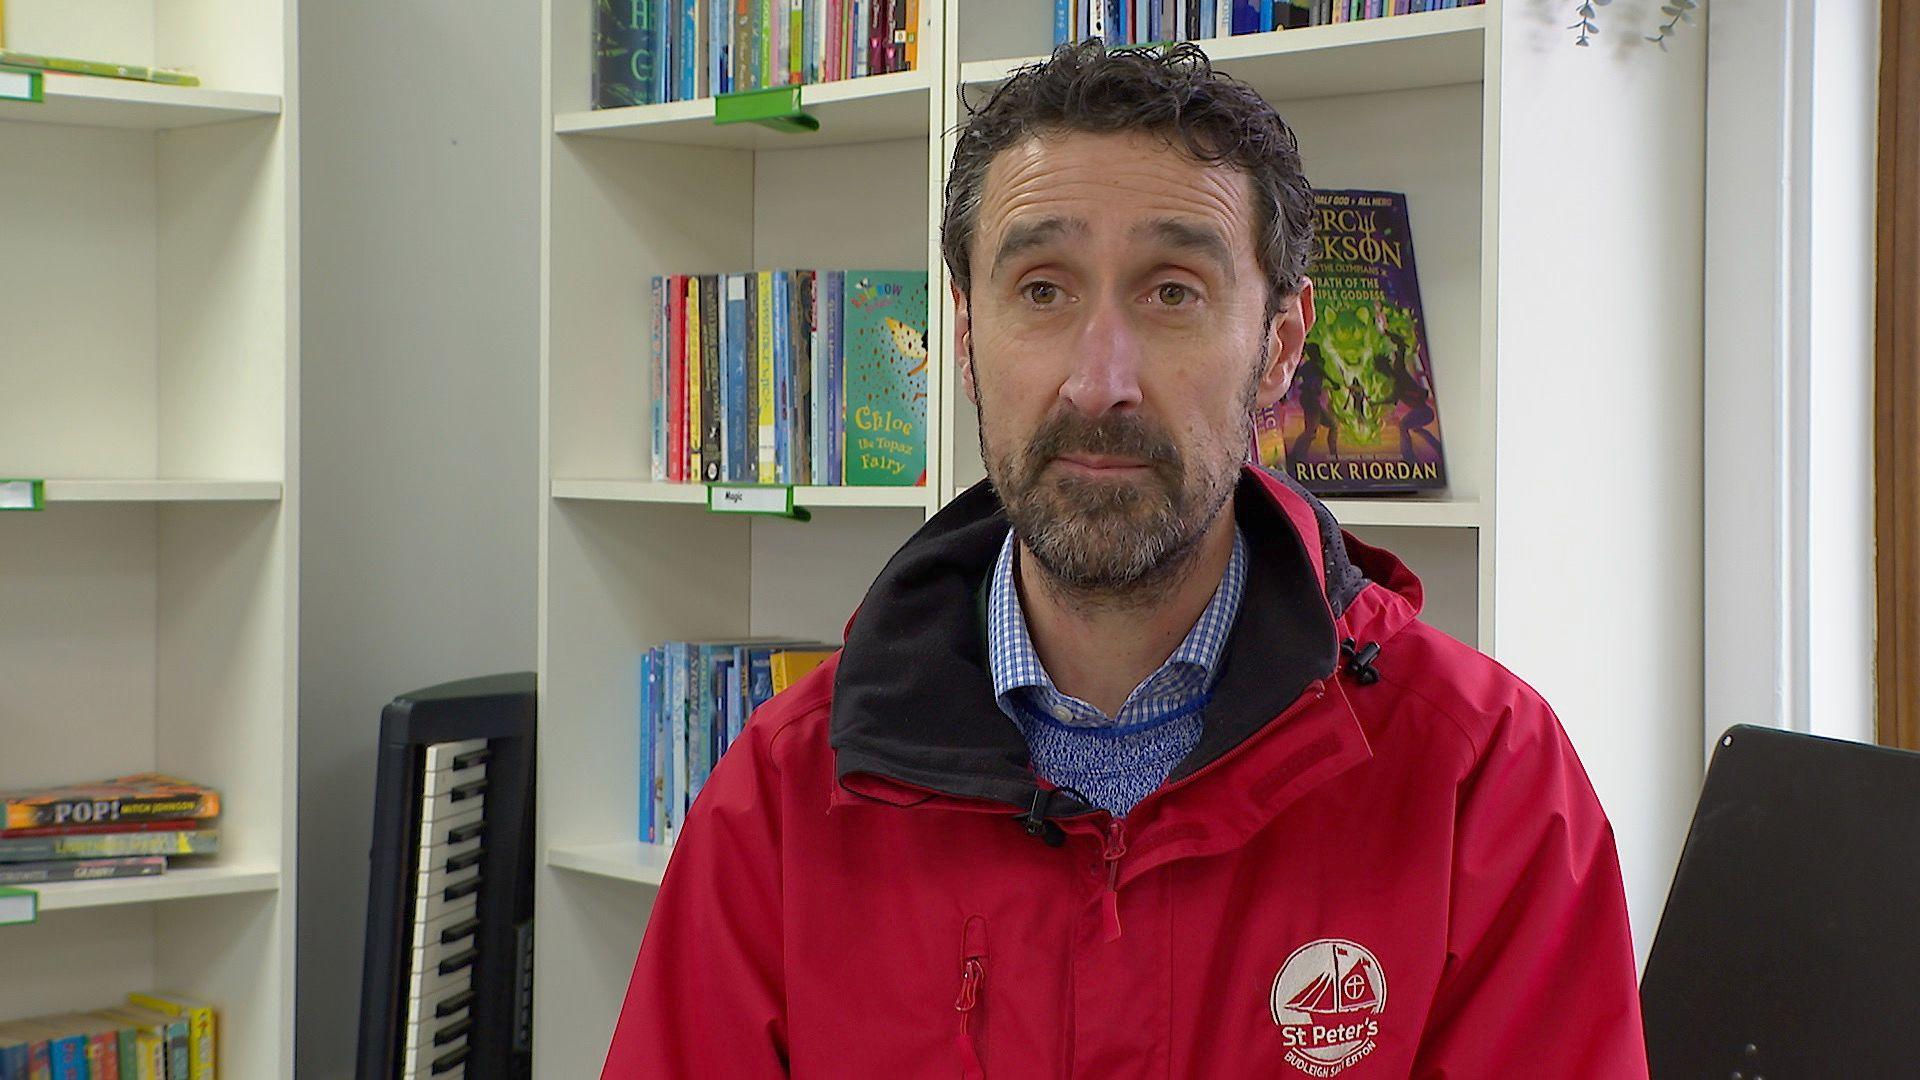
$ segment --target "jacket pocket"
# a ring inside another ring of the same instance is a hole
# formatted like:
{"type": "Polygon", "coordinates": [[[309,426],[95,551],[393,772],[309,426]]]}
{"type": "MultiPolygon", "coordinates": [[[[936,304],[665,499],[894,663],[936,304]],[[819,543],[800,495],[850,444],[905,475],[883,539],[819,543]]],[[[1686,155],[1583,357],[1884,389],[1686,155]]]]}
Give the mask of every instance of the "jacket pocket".
{"type": "Polygon", "coordinates": [[[985,921],[983,916],[973,915],[966,920],[963,931],[963,950],[959,991],[955,1006],[959,1016],[959,1029],[956,1044],[960,1057],[963,1080],[984,1080],[984,984],[987,958],[985,921]]]}

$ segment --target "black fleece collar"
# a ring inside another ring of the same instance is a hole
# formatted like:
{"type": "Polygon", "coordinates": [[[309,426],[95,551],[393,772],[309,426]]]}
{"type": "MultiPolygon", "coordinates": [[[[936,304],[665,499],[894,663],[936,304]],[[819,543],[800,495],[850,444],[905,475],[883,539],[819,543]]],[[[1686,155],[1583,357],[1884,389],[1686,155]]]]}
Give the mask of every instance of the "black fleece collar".
{"type": "MultiPolygon", "coordinates": [[[[948,795],[997,801],[1028,810],[1037,788],[1025,739],[994,701],[984,635],[979,630],[976,598],[1010,527],[996,493],[983,481],[958,497],[920,529],[893,557],[875,582],[851,625],[836,675],[830,729],[838,779],[869,773],[948,795]]],[[[1339,656],[1332,617],[1306,547],[1276,501],[1251,474],[1241,475],[1234,509],[1247,542],[1248,566],[1243,601],[1223,653],[1219,675],[1199,745],[1168,777],[1175,782],[1222,756],[1286,709],[1311,683],[1334,672],[1339,656]]],[[[1091,812],[1092,808],[1064,793],[1053,798],[1053,817],[1091,812]]]]}

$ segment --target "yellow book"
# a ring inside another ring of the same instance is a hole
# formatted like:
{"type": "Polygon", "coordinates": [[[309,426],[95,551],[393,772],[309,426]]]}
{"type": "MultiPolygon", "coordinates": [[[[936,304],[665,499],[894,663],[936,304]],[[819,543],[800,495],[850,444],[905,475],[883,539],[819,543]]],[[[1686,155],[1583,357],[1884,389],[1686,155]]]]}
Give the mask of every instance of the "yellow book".
{"type": "Polygon", "coordinates": [[[690,482],[697,482],[700,478],[704,426],[701,408],[702,402],[700,390],[702,377],[701,365],[702,349],[700,333],[701,322],[699,278],[693,274],[686,277],[687,294],[685,299],[686,327],[685,347],[686,355],[686,414],[688,418],[686,445],[683,450],[686,456],[685,475],[690,482]]]}
{"type": "Polygon", "coordinates": [[[774,355],[773,276],[769,270],[755,273],[757,324],[755,349],[758,371],[758,481],[766,485],[779,482],[776,448],[776,407],[774,355]]]}
{"type": "Polygon", "coordinates": [[[811,650],[792,650],[773,653],[770,658],[773,692],[778,695],[797,682],[833,655],[833,651],[811,650]]]}
{"type": "Polygon", "coordinates": [[[216,1056],[215,1016],[211,1006],[203,1002],[170,993],[136,993],[127,994],[130,1003],[176,1017],[184,1016],[189,1021],[189,1080],[214,1080],[216,1056]]]}

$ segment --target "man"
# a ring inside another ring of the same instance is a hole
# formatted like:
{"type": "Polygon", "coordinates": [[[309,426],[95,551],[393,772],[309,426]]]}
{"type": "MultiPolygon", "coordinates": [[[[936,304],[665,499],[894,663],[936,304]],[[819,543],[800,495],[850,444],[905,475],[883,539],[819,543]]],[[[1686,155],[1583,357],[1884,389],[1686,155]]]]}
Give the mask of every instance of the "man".
{"type": "Polygon", "coordinates": [[[1272,474],[1244,467],[1252,409],[1283,394],[1312,321],[1310,193],[1291,132],[1256,95],[1211,71],[1197,48],[1111,53],[1090,43],[1015,75],[968,124],[956,149],[942,232],[957,311],[954,342],[991,478],[938,514],[890,561],[856,614],[839,657],[759,712],[695,804],[656,902],[607,1063],[606,1076],[1604,1078],[1646,1076],[1625,906],[1610,829],[1559,724],[1537,695],[1494,662],[1417,621],[1421,586],[1395,557],[1345,536],[1321,505],[1272,474]]]}

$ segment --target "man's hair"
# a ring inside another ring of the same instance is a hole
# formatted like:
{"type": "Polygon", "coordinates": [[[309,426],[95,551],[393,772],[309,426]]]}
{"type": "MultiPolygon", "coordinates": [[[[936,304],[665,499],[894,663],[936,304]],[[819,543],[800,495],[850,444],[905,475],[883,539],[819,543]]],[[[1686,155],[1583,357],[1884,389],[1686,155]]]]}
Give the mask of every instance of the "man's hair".
{"type": "Polygon", "coordinates": [[[1308,263],[1313,233],[1313,201],[1293,131],[1251,87],[1215,70],[1200,47],[1192,43],[1109,51],[1099,39],[1058,46],[1048,60],[1018,69],[962,124],[944,195],[942,254],[962,294],[972,294],[970,254],[988,168],[999,152],[1033,135],[1142,131],[1159,135],[1198,162],[1235,165],[1250,176],[1254,205],[1256,255],[1267,280],[1269,319],[1299,288],[1308,263]]]}

